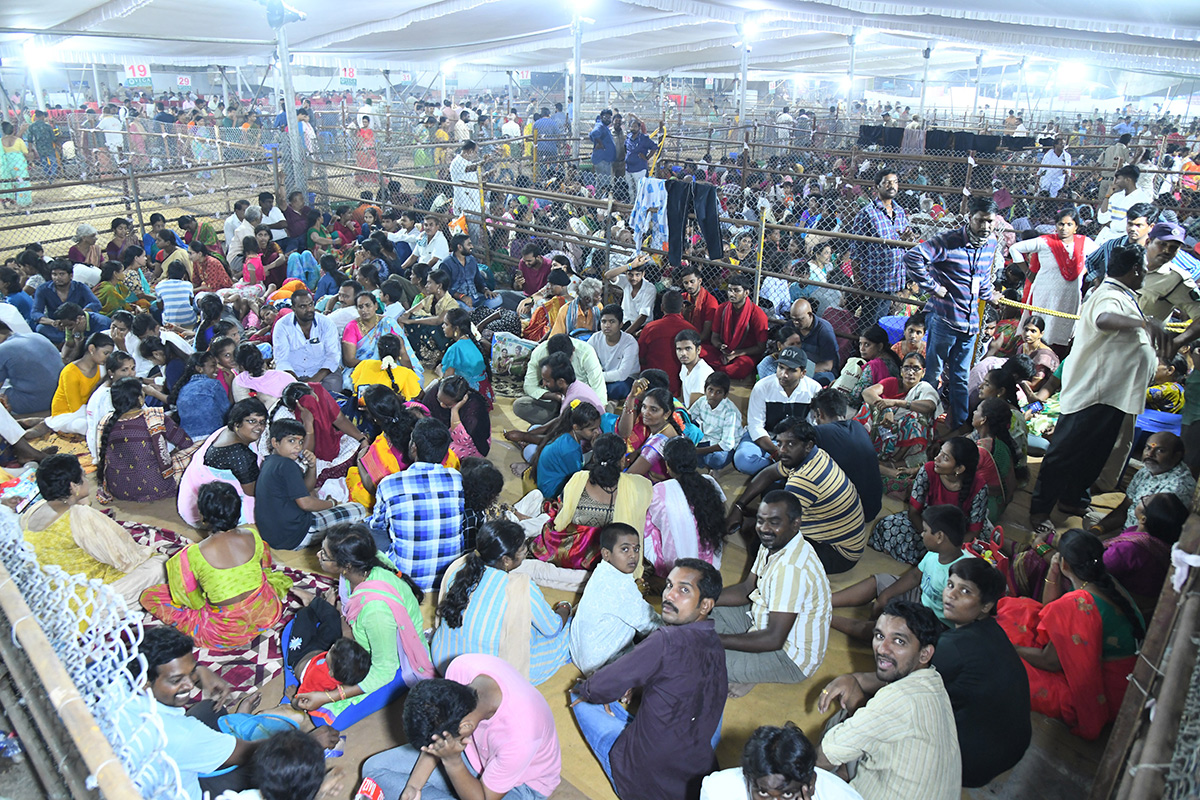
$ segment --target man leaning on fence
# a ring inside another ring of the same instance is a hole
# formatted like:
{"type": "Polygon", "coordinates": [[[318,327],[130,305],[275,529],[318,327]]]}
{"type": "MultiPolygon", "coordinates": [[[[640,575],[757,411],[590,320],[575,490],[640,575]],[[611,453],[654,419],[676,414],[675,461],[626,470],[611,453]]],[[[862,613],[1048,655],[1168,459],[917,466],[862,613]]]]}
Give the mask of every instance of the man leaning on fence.
{"type": "Polygon", "coordinates": [[[952,429],[962,425],[967,419],[968,377],[972,356],[972,345],[980,326],[979,300],[990,301],[993,293],[992,272],[997,242],[992,234],[997,218],[997,205],[990,197],[975,197],[968,203],[968,223],[964,227],[937,235],[908,251],[902,260],[910,278],[919,285],[921,291],[932,293],[925,310],[928,334],[926,379],[936,387],[944,372],[952,429]]]}
{"type": "MultiPolygon", "coordinates": [[[[906,239],[909,234],[909,221],[904,209],[893,201],[899,192],[899,177],[895,170],[885,167],[876,174],[877,199],[858,213],[851,226],[851,232],[857,235],[888,240],[906,239]]],[[[856,282],[861,288],[877,292],[896,293],[905,288],[904,247],[856,241],[851,244],[851,254],[856,282]]],[[[873,298],[864,298],[860,324],[862,330],[869,328],[889,313],[891,304],[886,301],[873,298]]]]}

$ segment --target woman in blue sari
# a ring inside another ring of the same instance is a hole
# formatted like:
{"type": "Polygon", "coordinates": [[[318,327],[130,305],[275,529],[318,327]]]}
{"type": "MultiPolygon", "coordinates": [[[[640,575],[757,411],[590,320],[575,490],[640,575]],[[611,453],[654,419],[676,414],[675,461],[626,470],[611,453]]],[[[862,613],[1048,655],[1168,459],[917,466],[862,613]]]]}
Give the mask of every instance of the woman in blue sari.
{"type": "Polygon", "coordinates": [[[481,394],[488,402],[489,411],[492,406],[494,398],[491,381],[491,369],[472,333],[471,314],[460,308],[448,310],[442,328],[445,335],[451,342],[444,355],[440,364],[440,373],[443,378],[458,375],[467,380],[469,386],[481,394]]]}
{"type": "Polygon", "coordinates": [[[352,387],[351,373],[362,360],[380,359],[378,346],[380,336],[387,334],[393,334],[405,340],[401,326],[392,318],[380,315],[378,303],[373,294],[363,291],[356,296],[355,302],[359,317],[348,324],[342,336],[342,347],[345,382],[347,388],[352,387]]]}

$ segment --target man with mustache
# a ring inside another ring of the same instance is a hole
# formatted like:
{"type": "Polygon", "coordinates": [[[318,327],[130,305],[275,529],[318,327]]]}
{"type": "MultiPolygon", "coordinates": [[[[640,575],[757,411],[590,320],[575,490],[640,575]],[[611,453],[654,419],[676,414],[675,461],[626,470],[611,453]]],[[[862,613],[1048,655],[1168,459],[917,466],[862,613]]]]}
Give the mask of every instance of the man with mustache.
{"type": "Polygon", "coordinates": [[[1137,526],[1135,511],[1139,502],[1159,493],[1175,494],[1186,506],[1190,505],[1196,482],[1184,459],[1183,439],[1171,432],[1159,432],[1149,436],[1142,455],[1143,468],[1136,473],[1129,483],[1124,500],[1098,523],[1091,526],[1090,530],[1102,537],[1137,526]]]}
{"type": "Polygon", "coordinates": [[[723,590],[713,616],[725,650],[730,696],[741,697],[759,683],[798,683],[813,675],[824,659],[832,616],[831,591],[827,574],[814,547],[800,533],[803,510],[800,498],[786,490],[773,490],[765,494],[756,512],[756,532],[761,544],[747,580],[723,590]]]}
{"type": "Polygon", "coordinates": [[[942,676],[930,666],[941,626],[933,612],[918,602],[894,600],[887,605],[875,624],[873,646],[876,678],[885,684],[866,704],[847,719],[828,728],[818,749],[817,766],[834,772],[851,783],[865,800],[888,800],[902,797],[929,800],[957,800],[961,794],[961,755],[953,709],[942,676]]]}
{"type": "Polygon", "coordinates": [[[698,559],[678,559],[666,580],[662,609],[663,627],[650,634],[630,652],[607,665],[577,685],[572,694],[572,708],[583,734],[622,800],[658,800],[662,798],[698,798],[703,777],[718,768],[714,750],[724,709],[727,677],[723,647],[709,616],[722,590],[721,574],[714,566],[698,559]],[[634,688],[643,690],[638,715],[632,716],[614,700],[628,700],[634,688]]]}

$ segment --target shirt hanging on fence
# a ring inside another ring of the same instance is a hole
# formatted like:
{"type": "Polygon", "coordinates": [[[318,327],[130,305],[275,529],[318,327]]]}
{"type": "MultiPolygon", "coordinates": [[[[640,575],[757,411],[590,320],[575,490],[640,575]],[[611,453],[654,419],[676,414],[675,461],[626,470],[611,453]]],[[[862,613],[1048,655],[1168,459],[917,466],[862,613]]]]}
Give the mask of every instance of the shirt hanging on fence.
{"type": "Polygon", "coordinates": [[[647,231],[651,236],[651,247],[661,249],[665,247],[668,235],[667,220],[667,196],[665,180],[656,178],[646,178],[639,182],[638,192],[630,218],[635,240],[636,252],[640,254],[647,231]]]}

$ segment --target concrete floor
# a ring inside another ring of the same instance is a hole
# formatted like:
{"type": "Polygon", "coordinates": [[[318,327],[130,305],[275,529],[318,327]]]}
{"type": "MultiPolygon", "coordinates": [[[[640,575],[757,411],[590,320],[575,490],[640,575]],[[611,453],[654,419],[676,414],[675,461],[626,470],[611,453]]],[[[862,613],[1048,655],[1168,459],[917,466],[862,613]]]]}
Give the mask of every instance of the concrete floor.
{"type": "MultiPolygon", "coordinates": [[[[846,672],[870,669],[870,648],[832,631],[827,656],[814,678],[800,685],[761,685],[742,698],[728,701],[718,757],[722,767],[738,765],[744,744],[756,726],[794,721],[816,742],[825,720],[816,710],[816,698],[827,681],[846,672]]],[[[1104,739],[1089,744],[1071,736],[1064,724],[1035,714],[1034,743],[1024,760],[1016,768],[983,789],[963,792],[963,798],[1083,797],[1104,748],[1104,739]]],[[[540,687],[555,714],[563,755],[563,782],[553,796],[557,800],[613,800],[615,794],[579,732],[568,709],[567,690],[581,674],[569,665],[540,687]]],[[[348,730],[344,756],[338,759],[340,768],[355,778],[364,758],[404,742],[399,707],[381,710],[348,730]]],[[[179,520],[172,500],[149,504],[118,503],[113,507],[117,517],[168,528],[190,537],[197,535],[179,520]]],[[[507,466],[522,459],[516,448],[503,441],[503,430],[523,424],[512,415],[511,400],[499,397],[493,415],[493,446],[490,458],[506,477],[511,474],[507,466]]],[[[878,572],[896,572],[904,566],[870,549],[853,571],[831,578],[834,591],[878,572]]],[[[722,573],[727,584],[741,581],[747,568],[746,553],[740,542],[730,539],[723,560],[722,573]]],[[[1029,491],[1020,492],[1001,520],[1007,535],[1028,538],[1023,522],[1027,517],[1029,491]]],[[[314,549],[302,553],[277,552],[279,562],[319,572],[314,549]]],[[[718,477],[728,496],[736,497],[746,478],[730,468],[718,477]]],[[[282,681],[278,679],[263,687],[264,709],[276,704],[282,690],[282,681]]],[[[520,482],[509,478],[503,500],[519,500],[520,482]]],[[[902,510],[905,504],[886,496],[881,516],[902,510]]],[[[733,396],[744,410],[749,387],[737,386],[733,396]]],[[[433,624],[434,597],[427,597],[424,607],[427,624],[433,624]]],[[[546,591],[548,601],[578,599],[556,591],[546,591]]],[[[1037,459],[1031,465],[1036,475],[1037,459]]]]}

